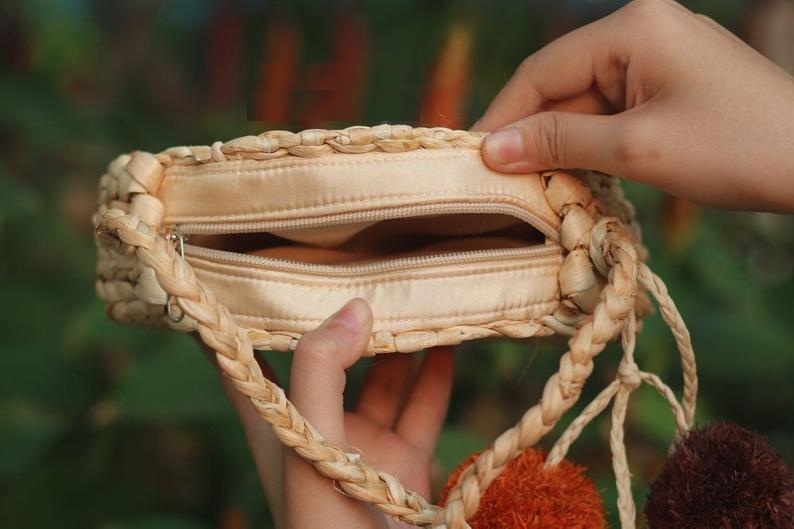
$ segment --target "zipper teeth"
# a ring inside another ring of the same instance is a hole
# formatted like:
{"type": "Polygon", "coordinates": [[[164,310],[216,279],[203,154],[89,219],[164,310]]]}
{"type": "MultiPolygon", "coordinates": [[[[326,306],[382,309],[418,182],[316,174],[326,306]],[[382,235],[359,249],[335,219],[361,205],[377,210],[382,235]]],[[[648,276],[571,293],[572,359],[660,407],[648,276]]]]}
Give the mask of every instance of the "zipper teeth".
{"type": "Polygon", "coordinates": [[[345,223],[384,220],[432,214],[469,213],[499,213],[513,216],[528,223],[552,239],[557,239],[556,231],[552,225],[532,212],[512,204],[481,204],[459,201],[442,204],[432,204],[391,207],[375,210],[341,213],[309,218],[260,221],[205,223],[184,223],[175,226],[175,231],[181,235],[200,234],[204,235],[248,233],[269,230],[283,230],[308,228],[316,226],[331,226],[345,223]]]}
{"type": "Polygon", "coordinates": [[[266,269],[293,272],[314,272],[329,276],[343,276],[375,273],[438,265],[471,263],[486,259],[506,259],[550,256],[559,254],[560,246],[556,244],[519,248],[488,249],[396,258],[378,262],[364,262],[359,264],[345,265],[306,263],[284,259],[257,256],[187,245],[184,246],[186,256],[266,269]]]}
{"type": "MultiPolygon", "coordinates": [[[[173,231],[180,235],[201,234],[226,234],[249,233],[260,231],[294,230],[320,226],[330,226],[348,223],[456,213],[496,213],[510,215],[530,224],[549,238],[556,239],[557,235],[554,227],[544,220],[531,212],[512,204],[477,203],[457,201],[443,204],[427,204],[391,207],[374,210],[340,213],[309,218],[258,221],[203,223],[188,223],[173,226],[173,231]]],[[[474,250],[389,259],[378,262],[363,262],[359,264],[346,265],[307,263],[270,257],[264,257],[199,247],[185,244],[185,255],[233,264],[293,272],[313,272],[330,276],[374,273],[437,265],[477,262],[484,259],[501,259],[539,257],[559,253],[559,244],[554,243],[533,247],[474,250]]]]}

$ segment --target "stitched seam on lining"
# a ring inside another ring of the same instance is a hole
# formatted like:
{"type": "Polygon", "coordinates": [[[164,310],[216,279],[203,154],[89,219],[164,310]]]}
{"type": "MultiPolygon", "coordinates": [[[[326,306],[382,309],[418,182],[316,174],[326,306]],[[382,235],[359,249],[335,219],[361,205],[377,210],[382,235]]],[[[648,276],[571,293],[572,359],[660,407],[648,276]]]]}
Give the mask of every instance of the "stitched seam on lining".
{"type": "MultiPolygon", "coordinates": [[[[278,213],[292,211],[299,215],[305,211],[309,212],[330,206],[343,206],[361,204],[388,199],[400,199],[424,197],[433,198],[444,198],[444,202],[461,201],[466,198],[471,202],[478,203],[470,198],[474,196],[496,198],[506,198],[506,202],[524,205],[526,209],[537,215],[541,216],[530,203],[512,194],[497,192],[467,189],[455,189],[455,193],[464,193],[457,198],[442,194],[447,191],[412,193],[404,193],[392,195],[383,195],[376,197],[358,198],[312,205],[275,209],[271,208],[240,213],[227,213],[199,215],[166,216],[165,221],[174,222],[185,221],[185,219],[238,219],[265,214],[278,213]]],[[[552,224],[559,223],[559,218],[555,217],[552,224]]],[[[548,222],[549,218],[542,214],[542,218],[548,222]]],[[[346,212],[328,213],[332,214],[341,214],[346,212]]],[[[384,207],[400,207],[396,205],[384,207]]]]}
{"type": "Polygon", "coordinates": [[[261,277],[246,276],[235,273],[220,272],[192,265],[197,274],[204,274],[241,281],[252,282],[262,282],[274,284],[288,284],[312,287],[319,287],[336,290],[353,286],[368,286],[376,284],[393,283],[404,281],[415,281],[432,280],[446,277],[451,278],[493,275],[521,271],[533,273],[525,275],[536,278],[540,277],[557,276],[560,267],[549,264],[544,266],[527,268],[527,263],[520,264],[489,271],[475,270],[453,275],[446,273],[440,272],[435,275],[431,275],[419,277],[407,275],[400,276],[393,278],[389,277],[377,280],[358,281],[354,279],[349,281],[346,279],[345,285],[330,285],[321,281],[312,282],[296,279],[274,280],[261,277]]]}
{"type": "MultiPolygon", "coordinates": [[[[552,304],[557,305],[557,299],[535,302],[529,304],[506,308],[474,313],[466,313],[455,315],[436,317],[394,318],[375,318],[374,321],[408,322],[419,321],[437,321],[465,317],[486,316],[501,313],[510,310],[516,310],[530,308],[534,308],[539,306],[552,304]]],[[[247,318],[251,318],[259,320],[271,320],[290,322],[323,322],[324,318],[290,318],[268,317],[252,314],[240,313],[229,310],[233,315],[247,318]]],[[[476,324],[458,324],[454,326],[468,326],[476,324]]]]}

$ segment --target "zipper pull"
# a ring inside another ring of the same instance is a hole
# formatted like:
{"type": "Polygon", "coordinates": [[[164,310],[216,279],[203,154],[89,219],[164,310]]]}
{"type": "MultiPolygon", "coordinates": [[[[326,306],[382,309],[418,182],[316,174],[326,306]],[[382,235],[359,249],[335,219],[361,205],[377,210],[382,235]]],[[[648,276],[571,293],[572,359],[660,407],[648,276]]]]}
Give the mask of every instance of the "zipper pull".
{"type": "MultiPolygon", "coordinates": [[[[179,254],[181,276],[184,272],[184,243],[187,237],[181,233],[178,227],[175,227],[173,231],[166,236],[167,239],[175,245],[175,248],[179,254]]],[[[174,303],[175,297],[169,293],[166,300],[165,308],[166,316],[174,323],[179,323],[185,318],[185,313],[182,309],[177,312],[174,308],[174,303]]]]}
{"type": "Polygon", "coordinates": [[[185,242],[189,239],[189,234],[184,233],[182,225],[175,225],[170,227],[169,231],[165,238],[175,244],[175,248],[179,253],[181,258],[184,259],[184,246],[185,242]]]}

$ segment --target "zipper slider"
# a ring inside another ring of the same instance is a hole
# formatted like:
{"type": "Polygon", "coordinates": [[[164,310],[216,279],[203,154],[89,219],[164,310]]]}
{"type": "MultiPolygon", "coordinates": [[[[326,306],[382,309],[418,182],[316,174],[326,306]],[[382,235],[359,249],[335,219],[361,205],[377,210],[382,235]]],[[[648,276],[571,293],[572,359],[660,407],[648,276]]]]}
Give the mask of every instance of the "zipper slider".
{"type": "Polygon", "coordinates": [[[175,244],[175,248],[179,253],[183,261],[185,256],[184,248],[185,242],[189,239],[189,235],[183,233],[180,226],[176,224],[170,231],[165,238],[175,244]]]}

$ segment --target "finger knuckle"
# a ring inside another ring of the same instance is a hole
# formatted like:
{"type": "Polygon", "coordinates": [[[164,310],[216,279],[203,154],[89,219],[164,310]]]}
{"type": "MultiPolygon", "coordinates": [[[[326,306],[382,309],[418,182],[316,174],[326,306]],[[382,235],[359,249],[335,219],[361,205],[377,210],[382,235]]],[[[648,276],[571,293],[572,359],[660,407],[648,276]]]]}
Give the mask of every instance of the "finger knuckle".
{"type": "Polygon", "coordinates": [[[682,21],[681,14],[677,8],[672,7],[667,0],[635,0],[626,6],[630,18],[629,25],[645,40],[651,39],[656,43],[674,40],[680,36],[682,21]]]}
{"type": "Polygon", "coordinates": [[[695,14],[695,16],[702,21],[710,25],[716,25],[717,23],[714,19],[706,15],[701,13],[699,13],[695,14]]]}
{"type": "Polygon", "coordinates": [[[566,167],[566,139],[567,135],[565,130],[564,121],[558,113],[554,112],[549,112],[542,115],[538,124],[539,132],[536,136],[537,147],[537,152],[542,162],[550,167],[566,167]]]}
{"type": "Polygon", "coordinates": [[[670,7],[664,0],[632,0],[625,8],[633,15],[642,18],[653,18],[670,7]]]}
{"type": "Polygon", "coordinates": [[[305,334],[298,342],[295,353],[296,357],[300,357],[313,363],[326,363],[333,360],[338,356],[340,348],[339,342],[332,336],[329,333],[318,330],[305,334]]]}
{"type": "Polygon", "coordinates": [[[627,124],[621,127],[616,134],[614,157],[621,165],[626,167],[630,170],[661,157],[661,134],[657,125],[651,119],[627,124]]]}
{"type": "Polygon", "coordinates": [[[695,14],[696,18],[710,28],[724,35],[734,37],[731,33],[723,27],[715,20],[707,15],[701,14],[695,14]]]}
{"type": "Polygon", "coordinates": [[[525,76],[531,72],[535,64],[535,54],[532,54],[523,59],[516,69],[515,74],[517,76],[525,76]]]}

